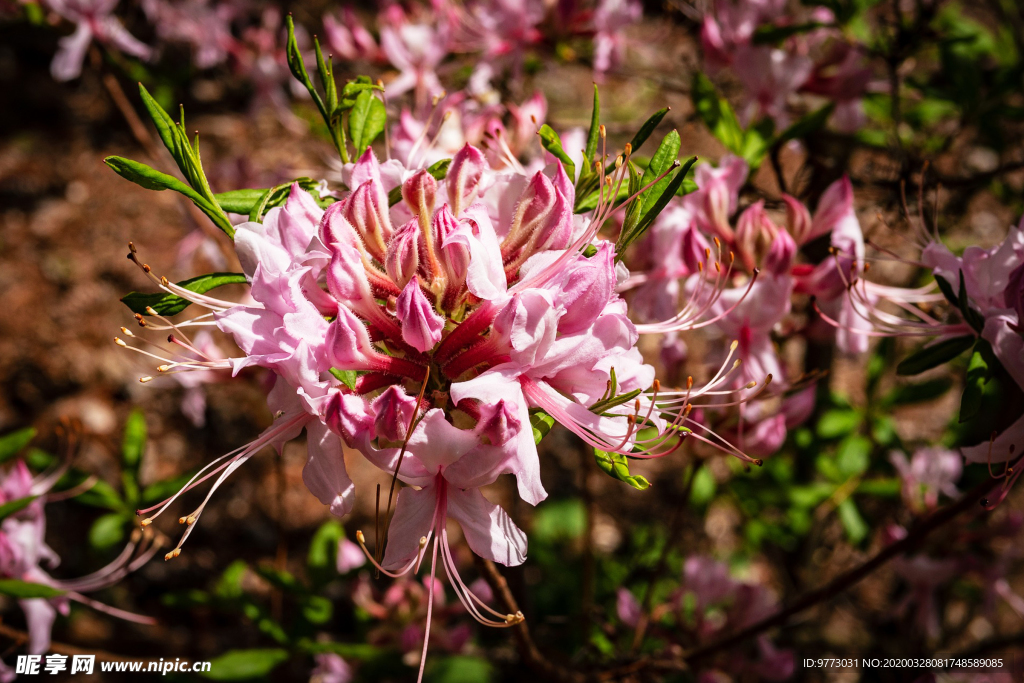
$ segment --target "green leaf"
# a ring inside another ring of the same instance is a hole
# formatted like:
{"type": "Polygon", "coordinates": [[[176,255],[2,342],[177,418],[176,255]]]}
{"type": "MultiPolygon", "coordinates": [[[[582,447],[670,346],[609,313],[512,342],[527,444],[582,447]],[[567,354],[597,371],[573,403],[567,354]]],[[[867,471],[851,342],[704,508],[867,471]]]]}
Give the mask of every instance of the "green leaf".
{"type": "Polygon", "coordinates": [[[187,472],[181,475],[154,483],[149,485],[142,491],[141,498],[143,502],[150,503],[164,499],[182,489],[196,472],[187,472]]]}
{"type": "Polygon", "coordinates": [[[246,680],[268,675],[272,670],[289,658],[288,651],[280,648],[263,649],[231,650],[211,660],[211,666],[209,671],[203,672],[199,675],[209,679],[230,681],[246,680]]]}
{"type": "Polygon", "coordinates": [[[832,439],[847,435],[857,429],[861,422],[862,418],[861,414],[854,410],[834,409],[825,412],[818,421],[817,428],[817,433],[820,438],[827,439],[832,439]]]}
{"type": "MultiPolygon", "coordinates": [[[[686,179],[687,175],[697,160],[696,155],[687,160],[682,167],[669,176],[664,180],[669,180],[668,184],[662,188],[661,194],[646,209],[641,216],[625,247],[639,239],[653,223],[674,196],[677,196],[686,179]]],[[[661,187],[660,181],[652,190],[661,187]]]]}
{"type": "Polygon", "coordinates": [[[25,508],[38,498],[38,496],[32,495],[10,501],[0,506],[0,522],[10,516],[19,512],[25,508]]]}
{"type": "Polygon", "coordinates": [[[333,605],[331,601],[324,597],[316,595],[310,595],[305,598],[302,607],[302,614],[305,619],[312,624],[322,625],[330,621],[333,614],[333,605]]]}
{"type": "Polygon", "coordinates": [[[700,467],[694,475],[694,479],[691,486],[690,499],[691,504],[699,507],[707,504],[713,499],[715,494],[717,485],[714,476],[707,467],[700,467]]]}
{"type": "Polygon", "coordinates": [[[530,409],[530,417],[535,443],[538,444],[547,434],[554,425],[555,419],[541,409],[530,409]]]}
{"type": "Polygon", "coordinates": [[[634,136],[630,142],[631,148],[631,154],[635,154],[646,141],[661,122],[670,110],[669,106],[659,110],[646,120],[634,136]]]}
{"type": "Polygon", "coordinates": [[[964,389],[962,394],[958,422],[963,423],[975,417],[980,410],[985,385],[992,374],[988,358],[992,353],[991,348],[986,340],[978,340],[970,360],[966,377],[964,389]]]}
{"type": "Polygon", "coordinates": [[[248,215],[258,200],[267,192],[269,188],[261,189],[241,189],[215,194],[214,196],[217,202],[224,211],[242,215],[248,215]]]}
{"type": "Polygon", "coordinates": [[[459,655],[446,657],[438,661],[431,668],[429,680],[435,683],[489,683],[495,679],[495,673],[493,665],[487,660],[479,657],[459,655]]]}
{"type": "Polygon", "coordinates": [[[329,372],[337,379],[347,386],[351,390],[355,390],[358,377],[358,372],[353,370],[340,370],[332,367],[329,372]]]}
{"type": "MultiPolygon", "coordinates": [[[[162,316],[172,316],[181,312],[190,305],[190,301],[176,295],[168,293],[145,293],[131,292],[120,300],[131,310],[142,315],[149,315],[146,310],[149,306],[162,316]]],[[[177,285],[198,294],[203,294],[215,288],[229,284],[244,284],[248,281],[243,273],[212,273],[180,281],[177,285]]]]}
{"type": "Polygon", "coordinates": [[[145,449],[147,437],[147,428],[145,415],[140,409],[135,409],[130,413],[126,422],[125,430],[122,442],[122,460],[125,467],[135,471],[138,467],[145,449]]]}
{"type": "Polygon", "coordinates": [[[50,599],[64,595],[65,591],[60,590],[47,585],[29,582],[13,579],[0,579],[0,594],[19,599],[38,598],[50,599]]]}
{"type": "Polygon", "coordinates": [[[940,290],[948,301],[959,309],[959,300],[950,283],[940,276],[935,275],[935,280],[940,290]]]}
{"type": "Polygon", "coordinates": [[[261,564],[255,568],[256,573],[266,580],[275,587],[287,592],[295,594],[303,595],[307,593],[306,587],[302,585],[295,576],[286,570],[279,569],[267,564],[261,564]]]}
{"type": "Polygon", "coordinates": [[[966,291],[964,275],[962,269],[959,273],[959,291],[958,296],[959,308],[966,322],[974,329],[980,333],[984,326],[984,317],[970,306],[969,296],[966,291]]]}
{"type": "Polygon", "coordinates": [[[248,569],[246,562],[242,560],[234,560],[224,571],[218,580],[214,590],[217,597],[227,600],[239,598],[245,593],[242,587],[242,582],[248,569]]]}
{"type": "Polygon", "coordinates": [[[142,163],[116,156],[111,156],[104,159],[105,163],[120,176],[147,189],[159,191],[172,190],[181,194],[190,200],[210,218],[213,223],[230,237],[234,238],[234,227],[218,204],[212,203],[191,187],[174,177],[156,170],[142,163]]]}
{"type": "Polygon", "coordinates": [[[744,141],[744,133],[731,107],[726,100],[719,97],[713,83],[704,74],[697,72],[694,77],[691,93],[691,97],[698,115],[716,138],[722,142],[729,150],[737,154],[741,153],[744,141]]]}
{"type": "Polygon", "coordinates": [[[92,547],[101,550],[109,549],[122,541],[125,533],[125,525],[129,520],[123,512],[114,512],[99,517],[92,525],[89,532],[89,542],[92,547]]]}
{"type": "Polygon", "coordinates": [[[181,148],[181,133],[173,120],[159,103],[154,99],[143,85],[139,82],[139,91],[142,102],[155,126],[163,144],[175,160],[184,176],[188,177],[186,159],[181,148]]]}
{"type": "Polygon", "coordinates": [[[27,427],[7,434],[0,438],[0,462],[6,461],[19,453],[33,440],[37,433],[35,429],[31,427],[27,427]]]}
{"type": "MultiPolygon", "coordinates": [[[[665,136],[651,160],[640,181],[640,186],[645,187],[654,182],[656,178],[670,170],[677,160],[681,146],[681,139],[677,130],[672,130],[665,136]]],[[[638,199],[642,205],[642,213],[646,213],[662,194],[672,179],[666,176],[643,192],[638,199]]]]}
{"type": "Polygon", "coordinates": [[[370,90],[365,90],[356,97],[355,103],[349,114],[348,120],[350,137],[357,156],[361,155],[384,129],[386,125],[386,112],[382,101],[370,90]]]}
{"type": "Polygon", "coordinates": [[[851,498],[847,498],[838,505],[838,514],[844,528],[851,543],[858,544],[867,537],[870,529],[860,513],[854,502],[851,498]]]}
{"type": "Polygon", "coordinates": [[[598,86],[594,83],[594,92],[591,122],[584,153],[588,167],[586,171],[590,171],[589,164],[593,163],[597,150],[600,134],[600,116],[599,93],[598,86]]]}
{"type": "Polygon", "coordinates": [[[583,503],[577,499],[565,499],[553,500],[549,499],[535,508],[533,524],[533,535],[540,543],[549,543],[580,538],[585,533],[587,513],[583,503]]]}
{"type": "Polygon", "coordinates": [[[934,400],[946,393],[952,386],[952,380],[946,377],[942,377],[919,383],[901,385],[894,388],[882,401],[883,407],[910,405],[934,400]]]}
{"type": "Polygon", "coordinates": [[[644,490],[650,487],[650,482],[641,476],[630,474],[626,456],[618,453],[607,452],[595,449],[594,453],[596,461],[600,469],[613,478],[626,483],[638,490],[644,490]]]}
{"type": "Polygon", "coordinates": [[[344,536],[344,530],[342,524],[334,519],[330,519],[319,527],[311,540],[309,551],[307,557],[307,566],[311,571],[326,574],[333,572],[336,562],[339,544],[344,536]]]}
{"type": "Polygon", "coordinates": [[[547,124],[543,124],[537,133],[541,139],[541,143],[544,149],[561,161],[570,180],[576,179],[575,164],[570,157],[564,150],[559,135],[547,124]]]}
{"type": "Polygon", "coordinates": [[[833,483],[822,482],[815,483],[802,486],[794,486],[789,489],[787,493],[790,501],[795,507],[808,509],[815,507],[832,495],[836,487],[833,483]]]}
{"type": "Polygon", "coordinates": [[[898,364],[896,370],[898,375],[909,376],[916,375],[950,361],[962,354],[973,346],[976,339],[972,334],[943,340],[920,349],[898,364]]]}
{"type": "Polygon", "coordinates": [[[872,441],[863,435],[852,434],[840,442],[836,455],[836,464],[840,473],[846,477],[857,476],[864,473],[870,464],[870,456],[872,448],[872,441]]]}
{"type": "Polygon", "coordinates": [[[309,654],[332,653],[337,654],[348,660],[367,660],[372,659],[387,651],[384,648],[366,643],[353,643],[319,642],[308,640],[301,640],[298,645],[301,650],[309,654]]]}
{"type": "Polygon", "coordinates": [[[111,485],[102,480],[97,480],[90,489],[75,497],[76,501],[89,506],[121,511],[127,511],[127,508],[120,495],[111,485]]]}

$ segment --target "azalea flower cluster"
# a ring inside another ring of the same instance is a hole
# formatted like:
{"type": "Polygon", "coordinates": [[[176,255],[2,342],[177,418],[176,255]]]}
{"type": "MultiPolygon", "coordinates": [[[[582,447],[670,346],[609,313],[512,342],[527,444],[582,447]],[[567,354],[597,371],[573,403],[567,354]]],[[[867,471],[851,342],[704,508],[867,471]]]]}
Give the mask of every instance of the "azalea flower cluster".
{"type": "MultiPolygon", "coordinates": [[[[793,296],[800,294],[814,296],[818,307],[839,321],[835,333],[836,346],[845,353],[867,350],[866,322],[857,314],[859,304],[846,295],[849,280],[864,269],[864,238],[854,209],[852,185],[845,177],[831,185],[823,194],[813,215],[802,202],[784,193],[785,214],[772,219],[762,199],[746,207],[733,222],[732,218],[739,210],[739,193],[748,180],[749,168],[744,160],[727,154],[716,168],[704,163],[696,168],[696,191],[671,201],[652,228],[641,255],[643,269],[625,281],[619,290],[631,290],[636,312],[647,321],[677,321],[700,312],[704,317],[699,325],[718,338],[738,340],[736,355],[743,363],[729,385],[735,390],[771,374],[774,387],[783,392],[781,402],[757,401],[740,404],[738,418],[720,420],[729,435],[744,452],[767,456],[779,451],[789,429],[805,421],[814,409],[814,389],[804,378],[788,378],[776,339],[786,340],[799,330],[791,321],[793,296]],[[715,249],[728,251],[735,259],[716,291],[705,288],[704,255],[715,249]],[[799,261],[800,247],[827,236],[837,255],[815,264],[799,261]]],[[[648,322],[637,326],[641,332],[663,332],[662,358],[667,367],[678,367],[687,357],[687,347],[672,326],[663,322],[648,322]]],[[[807,334],[833,333],[826,325],[824,330],[807,329],[807,334]]]]}
{"type": "MultiPolygon", "coordinates": [[[[707,316],[722,318],[715,307],[728,286],[720,261],[706,252],[697,310],[642,327],[634,326],[616,289],[630,278],[613,243],[598,236],[605,224],[678,166],[674,165],[624,202],[614,202],[628,175],[629,149],[613,160],[596,162],[595,208],[576,214],[577,188],[559,159],[528,176],[520,165],[494,170],[481,150],[467,144],[454,155],[441,180],[432,169],[406,167],[396,158],[381,163],[371,148],[342,168],[343,194],[325,208],[296,182],[284,202],[259,220],[234,226],[234,245],[250,288],[251,303],[235,304],[156,277],[133,249],[128,256],[166,293],[210,312],[177,324],[151,308],[137,318],[144,328],[169,333],[170,354],[134,345],[135,333],[118,343],[158,360],[160,374],[267,368],[276,376],[267,400],[276,420],[255,442],[211,462],[171,499],[141,512],[148,526],[185,492],[211,479],[213,484],[200,506],[180,519],[188,528],[167,558],[177,556],[215,491],[231,473],[266,445],[279,446],[306,429],[309,456],[302,476],[309,490],[339,517],[352,510],[355,494],[342,454],[342,442],[393,478],[372,564],[392,577],[416,571],[429,552],[432,577],[439,558],[466,610],[484,625],[503,627],[520,622],[524,615],[496,612],[462,581],[448,544],[447,520],[457,521],[470,548],[481,557],[510,566],[525,561],[526,535],[479,491],[505,473],[516,476],[520,498],[534,506],[548,495],[541,481],[537,441],[555,421],[579,436],[622,479],[626,458],[656,458],[672,452],[690,435],[753,464],[754,460],[690,417],[696,399],[709,398],[711,406],[736,405],[772,381],[768,375],[737,382],[736,342],[703,387],[689,379],[683,390],[664,390],[636,348],[639,333],[693,330],[707,316]],[[243,355],[225,358],[209,356],[188,334],[192,328],[214,327],[232,336],[243,355]],[[401,482],[393,519],[389,515],[397,482],[401,482]]],[[[430,592],[424,634],[430,634],[433,598],[430,592]]]]}
{"type": "Polygon", "coordinates": [[[836,23],[836,17],[831,9],[818,5],[802,16],[791,14],[786,0],[716,0],[711,11],[704,18],[701,30],[701,41],[705,65],[713,72],[729,68],[742,85],[744,105],[740,113],[746,122],[763,117],[773,119],[780,130],[792,123],[790,101],[797,93],[825,98],[834,104],[832,123],[838,130],[851,133],[861,129],[866,121],[862,101],[873,77],[867,63],[867,50],[847,39],[836,23]]]}

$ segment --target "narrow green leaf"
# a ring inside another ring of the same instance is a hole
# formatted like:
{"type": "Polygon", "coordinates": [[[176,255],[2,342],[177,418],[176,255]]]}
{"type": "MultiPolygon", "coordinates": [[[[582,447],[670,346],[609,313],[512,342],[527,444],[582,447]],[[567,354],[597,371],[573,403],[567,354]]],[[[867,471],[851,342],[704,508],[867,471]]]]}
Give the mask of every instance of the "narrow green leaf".
{"type": "Polygon", "coordinates": [[[242,189],[215,194],[214,196],[217,202],[223,210],[232,213],[244,215],[248,215],[258,200],[267,192],[269,188],[264,188],[260,189],[242,189]]]}
{"type": "Polygon", "coordinates": [[[174,177],[156,170],[142,163],[116,156],[104,158],[105,163],[120,176],[145,188],[159,191],[172,190],[181,194],[189,199],[208,216],[215,225],[230,237],[234,238],[234,228],[218,204],[212,203],[191,187],[174,177]]]}
{"type": "Polygon", "coordinates": [[[64,595],[65,591],[60,590],[47,585],[29,582],[13,579],[0,579],[0,594],[6,595],[17,599],[40,598],[50,599],[64,595]]]}
{"type": "Polygon", "coordinates": [[[609,409],[632,401],[644,391],[641,389],[635,389],[635,390],[616,396],[601,400],[588,407],[590,411],[596,414],[601,414],[609,409]]]}
{"type": "Polygon", "coordinates": [[[306,70],[301,52],[298,47],[295,33],[294,22],[290,13],[286,18],[287,35],[286,52],[287,62],[292,75],[309,90],[316,100],[320,100],[306,70]]]}
{"type": "MultiPolygon", "coordinates": [[[[181,312],[191,304],[188,300],[170,293],[145,293],[131,292],[120,300],[131,310],[142,315],[149,315],[146,311],[147,306],[153,308],[159,315],[172,316],[181,312]]],[[[203,294],[215,288],[229,284],[244,284],[248,281],[243,273],[212,273],[180,281],[177,285],[198,294],[203,294]]]]}
{"type": "Polygon", "coordinates": [[[145,449],[147,437],[147,428],[145,415],[140,409],[134,409],[127,418],[122,444],[122,460],[125,467],[135,471],[138,467],[145,449]]]}
{"type": "Polygon", "coordinates": [[[7,434],[0,438],[0,462],[3,462],[18,454],[29,444],[36,435],[36,430],[30,426],[7,434]]]}
{"type": "Polygon", "coordinates": [[[596,155],[599,140],[600,116],[599,91],[598,86],[594,83],[594,92],[591,122],[585,150],[585,156],[588,164],[592,164],[596,155]]]}
{"type": "Polygon", "coordinates": [[[952,386],[952,380],[946,377],[942,377],[918,383],[901,385],[894,388],[882,401],[883,407],[910,405],[934,400],[946,393],[952,386]]]}
{"type": "Polygon", "coordinates": [[[626,455],[608,452],[595,449],[595,459],[600,469],[613,478],[628,484],[638,490],[644,490],[650,487],[650,482],[641,476],[630,474],[626,455]]]}
{"type": "Polygon", "coordinates": [[[566,173],[571,180],[576,178],[575,164],[563,148],[560,138],[556,132],[547,124],[543,124],[537,133],[541,139],[541,143],[545,150],[546,150],[562,162],[566,173]]]}
{"type": "Polygon", "coordinates": [[[348,122],[350,137],[357,156],[362,155],[366,149],[386,127],[386,110],[380,99],[375,96],[372,90],[365,90],[356,97],[355,103],[349,114],[348,122]]]}
{"type": "Polygon", "coordinates": [[[716,138],[722,142],[729,150],[737,154],[742,152],[745,136],[736,116],[728,102],[718,96],[715,86],[704,74],[697,72],[694,77],[691,95],[695,109],[702,120],[716,138]]]}
{"type": "Polygon", "coordinates": [[[975,344],[975,338],[972,334],[945,340],[923,347],[898,364],[896,370],[898,375],[908,376],[918,374],[950,361],[969,349],[975,344]]]}
{"type": "Polygon", "coordinates": [[[10,501],[0,506],[0,522],[10,516],[19,512],[25,508],[38,498],[38,496],[28,496],[10,501]]]}
{"type": "Polygon", "coordinates": [[[646,141],[661,122],[670,110],[670,106],[659,110],[646,120],[634,136],[630,142],[631,148],[631,155],[636,153],[646,141]]]}
{"type": "Polygon", "coordinates": [[[940,276],[935,276],[936,282],[940,290],[948,301],[959,309],[959,301],[950,283],[940,276]]]}
{"type": "Polygon", "coordinates": [[[983,349],[982,345],[989,346],[985,340],[978,340],[970,360],[966,377],[964,389],[962,394],[958,421],[962,423],[974,418],[980,410],[985,385],[992,374],[987,356],[991,355],[991,348],[983,349]]]}
{"type": "Polygon", "coordinates": [[[270,649],[254,649],[229,651],[211,660],[211,666],[209,671],[199,673],[203,677],[213,680],[233,681],[250,679],[265,676],[289,658],[288,650],[279,648],[270,649]]]}
{"type": "Polygon", "coordinates": [[[662,187],[660,181],[653,189],[660,188],[660,194],[654,197],[653,202],[644,204],[645,208],[637,225],[636,234],[631,235],[630,243],[636,241],[653,223],[674,196],[678,196],[678,192],[684,183],[688,174],[696,162],[698,157],[694,156],[689,159],[678,169],[664,179],[669,182],[662,187]]]}
{"type": "MultiPolygon", "coordinates": [[[[647,186],[654,182],[656,178],[669,170],[677,160],[681,146],[681,139],[677,130],[672,130],[665,136],[651,160],[640,181],[640,187],[647,186]]],[[[642,205],[642,213],[646,213],[649,207],[653,205],[662,194],[671,181],[670,177],[666,176],[643,192],[638,199],[642,205]]]]}
{"type": "Polygon", "coordinates": [[[867,524],[861,515],[852,498],[847,498],[838,505],[838,514],[850,542],[854,544],[858,544],[866,538],[870,530],[867,524]]]}
{"type": "Polygon", "coordinates": [[[179,143],[177,139],[178,133],[174,121],[158,102],[154,99],[143,85],[139,82],[139,91],[143,104],[155,126],[159,136],[164,145],[172,155],[184,173],[183,165],[184,160],[179,158],[179,143]]]}
{"type": "Polygon", "coordinates": [[[984,327],[984,317],[970,306],[970,301],[966,289],[963,271],[959,271],[959,291],[958,296],[959,308],[966,322],[975,330],[980,333],[984,327]]]}

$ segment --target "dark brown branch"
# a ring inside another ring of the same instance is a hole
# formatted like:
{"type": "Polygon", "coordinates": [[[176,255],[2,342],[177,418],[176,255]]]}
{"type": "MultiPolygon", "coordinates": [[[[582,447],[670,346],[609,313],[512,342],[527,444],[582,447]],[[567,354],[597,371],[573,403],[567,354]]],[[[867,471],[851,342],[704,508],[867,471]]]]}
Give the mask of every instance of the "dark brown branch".
{"type": "Polygon", "coordinates": [[[903,539],[884,548],[866,562],[839,576],[820,588],[807,593],[790,605],[738,632],[694,649],[683,655],[682,659],[691,663],[736,645],[774,627],[782,625],[791,617],[841,593],[872,573],[891,559],[911,550],[920,543],[933,531],[969,509],[979,507],[979,501],[1002,480],[990,478],[976,486],[956,502],[937,511],[922,521],[903,539]]]}
{"type": "MultiPolygon", "coordinates": [[[[533,640],[526,621],[522,621],[516,625],[511,627],[520,655],[528,667],[538,674],[550,680],[568,683],[583,683],[587,680],[583,673],[557,665],[546,658],[533,640]]],[[[505,609],[512,615],[520,611],[517,603],[509,588],[506,580],[501,575],[492,561],[474,556],[477,568],[505,609]]]]}

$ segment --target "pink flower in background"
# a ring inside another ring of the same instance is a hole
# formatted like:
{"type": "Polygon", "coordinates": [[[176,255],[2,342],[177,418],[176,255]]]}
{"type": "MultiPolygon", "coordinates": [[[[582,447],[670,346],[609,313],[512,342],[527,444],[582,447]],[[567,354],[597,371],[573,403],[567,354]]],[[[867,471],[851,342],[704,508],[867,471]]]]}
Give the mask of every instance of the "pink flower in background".
{"type": "Polygon", "coordinates": [[[639,21],[642,14],[642,4],[636,0],[599,0],[593,19],[596,32],[594,38],[594,71],[600,75],[623,63],[624,61],[627,42],[623,32],[626,27],[639,21]]]}
{"type": "Polygon", "coordinates": [[[58,50],[51,64],[51,73],[55,80],[68,81],[80,75],[85,55],[93,40],[112,48],[146,61],[152,56],[152,49],[131,35],[113,14],[119,0],[46,0],[45,7],[76,25],[74,33],[61,39],[58,50]]]}
{"type": "Polygon", "coordinates": [[[310,683],[350,683],[354,677],[353,668],[341,656],[333,653],[321,653],[314,656],[317,665],[311,673],[310,683]]]}
{"type": "Polygon", "coordinates": [[[327,45],[340,58],[351,61],[370,61],[375,62],[385,59],[384,55],[370,32],[360,21],[351,7],[347,6],[342,9],[341,20],[337,19],[334,14],[324,14],[323,22],[327,45]]]}
{"type": "Polygon", "coordinates": [[[938,503],[939,492],[951,498],[958,496],[959,492],[955,485],[959,479],[962,471],[961,455],[953,451],[937,448],[925,448],[915,451],[909,462],[904,453],[896,451],[891,452],[889,458],[903,481],[903,497],[908,506],[918,511],[934,509],[938,503]]]}
{"type": "Polygon", "coordinates": [[[232,33],[232,22],[240,17],[246,8],[241,0],[213,2],[209,0],[188,0],[182,3],[165,0],[144,0],[142,6],[148,18],[153,25],[160,39],[169,42],[181,42],[189,44],[193,50],[193,62],[198,69],[207,69],[223,63],[232,55],[238,55],[242,47],[232,33]]]}

